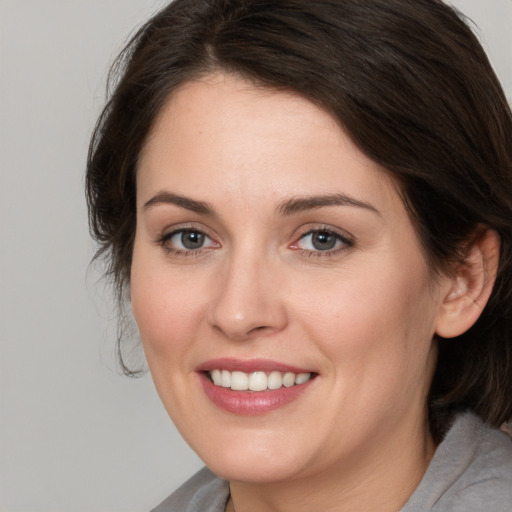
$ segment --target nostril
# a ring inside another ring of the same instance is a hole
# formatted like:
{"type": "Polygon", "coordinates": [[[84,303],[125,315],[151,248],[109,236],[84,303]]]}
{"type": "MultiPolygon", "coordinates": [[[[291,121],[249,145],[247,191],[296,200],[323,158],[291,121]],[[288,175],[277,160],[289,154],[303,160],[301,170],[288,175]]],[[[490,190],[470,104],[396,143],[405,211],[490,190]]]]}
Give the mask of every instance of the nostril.
{"type": "Polygon", "coordinates": [[[248,334],[250,335],[253,334],[260,334],[273,329],[269,326],[258,326],[251,329],[248,334]]]}
{"type": "Polygon", "coordinates": [[[210,304],[208,314],[208,324],[217,331],[221,331],[223,335],[230,339],[241,340],[268,335],[283,329],[287,322],[285,309],[279,302],[278,294],[266,294],[260,293],[240,294],[233,285],[230,289],[232,293],[225,293],[210,304]]]}

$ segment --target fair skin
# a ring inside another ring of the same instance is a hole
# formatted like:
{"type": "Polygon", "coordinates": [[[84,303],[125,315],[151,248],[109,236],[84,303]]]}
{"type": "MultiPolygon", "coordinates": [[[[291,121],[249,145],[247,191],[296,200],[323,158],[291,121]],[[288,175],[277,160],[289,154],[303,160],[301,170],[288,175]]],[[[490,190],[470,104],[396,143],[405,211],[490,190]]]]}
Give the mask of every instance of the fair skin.
{"type": "MultiPolygon", "coordinates": [[[[427,427],[425,405],[436,359],[435,332],[454,336],[462,307],[455,306],[473,285],[451,276],[431,277],[416,234],[390,175],[360,152],[328,114],[295,94],[265,90],[238,78],[217,74],[183,85],[163,107],[140,158],[137,179],[137,222],[131,277],[131,301],[152,376],[164,405],[185,439],[215,473],[230,481],[231,495],[227,510],[242,512],[366,511],[395,512],[402,507],[421,479],[436,448],[427,427]],[[236,391],[211,383],[212,370],[241,370],[268,375],[277,368],[307,375],[308,382],[276,391],[236,391]]],[[[478,314],[473,299],[466,301],[468,312],[457,329],[465,329],[478,314]]]]}

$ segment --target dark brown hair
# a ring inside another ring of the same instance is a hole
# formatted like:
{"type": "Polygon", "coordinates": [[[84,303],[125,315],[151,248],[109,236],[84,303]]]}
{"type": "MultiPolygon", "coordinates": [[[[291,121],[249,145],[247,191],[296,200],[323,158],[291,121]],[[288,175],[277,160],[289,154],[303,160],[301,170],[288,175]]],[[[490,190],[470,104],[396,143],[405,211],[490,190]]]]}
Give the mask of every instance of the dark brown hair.
{"type": "Polygon", "coordinates": [[[495,426],[512,418],[512,118],[505,96],[480,44],[459,13],[437,0],[176,0],[147,22],[126,46],[111,74],[119,78],[91,140],[86,180],[91,232],[99,244],[98,254],[105,257],[121,300],[129,280],[136,213],[135,209],[137,161],[149,131],[164,101],[179,85],[217,70],[237,74],[262,86],[296,92],[329,112],[366,155],[389,170],[402,184],[403,196],[419,233],[427,260],[435,272],[464,257],[463,248],[479,225],[495,229],[501,237],[500,266],[492,296],[481,317],[471,329],[456,339],[438,339],[439,359],[429,399],[429,416],[433,435],[439,439],[455,411],[470,409],[495,426]]]}

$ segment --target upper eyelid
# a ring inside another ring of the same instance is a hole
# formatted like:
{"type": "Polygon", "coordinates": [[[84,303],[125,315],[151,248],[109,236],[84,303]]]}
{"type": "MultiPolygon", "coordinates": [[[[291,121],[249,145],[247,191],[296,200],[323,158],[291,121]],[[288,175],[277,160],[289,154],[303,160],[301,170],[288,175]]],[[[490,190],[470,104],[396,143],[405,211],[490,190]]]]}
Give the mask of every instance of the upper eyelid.
{"type": "Polygon", "coordinates": [[[191,223],[187,223],[172,225],[165,228],[160,231],[159,238],[168,238],[177,233],[184,231],[194,231],[202,233],[210,238],[214,239],[216,238],[208,228],[202,226],[198,226],[193,222],[191,223]]]}
{"type": "MultiPolygon", "coordinates": [[[[158,246],[167,251],[180,251],[181,249],[167,247],[167,245],[174,236],[179,233],[185,231],[193,231],[201,233],[205,235],[209,239],[216,244],[220,245],[220,243],[204,229],[189,225],[175,225],[162,230],[153,238],[153,243],[158,246]]],[[[191,249],[189,251],[198,252],[205,249],[210,249],[210,247],[205,248],[191,249]]]]}
{"type": "Polygon", "coordinates": [[[311,234],[324,232],[332,234],[341,237],[339,238],[347,239],[347,240],[351,238],[347,233],[342,233],[337,230],[331,229],[318,229],[314,228],[306,231],[299,236],[303,237],[311,234]]]}
{"type": "MultiPolygon", "coordinates": [[[[295,243],[301,238],[309,234],[317,232],[325,231],[337,236],[346,242],[353,244],[355,243],[355,237],[350,233],[347,230],[324,223],[312,223],[305,224],[294,230],[289,239],[288,245],[295,243]]],[[[160,231],[156,238],[156,242],[160,243],[168,239],[177,233],[188,230],[200,232],[217,243],[222,245],[221,241],[222,237],[218,236],[214,231],[205,226],[192,221],[190,222],[179,223],[166,227],[160,231]]]]}
{"type": "Polygon", "coordinates": [[[154,240],[155,245],[159,246],[165,253],[186,256],[199,256],[207,251],[221,247],[221,244],[203,230],[193,227],[182,226],[184,227],[176,227],[175,229],[171,229],[161,234],[158,238],[154,240]],[[171,245],[169,245],[173,237],[182,232],[186,232],[189,231],[196,232],[202,234],[213,244],[196,248],[182,248],[171,245]]]}
{"type": "Polygon", "coordinates": [[[303,230],[300,234],[296,235],[293,240],[289,245],[289,248],[293,250],[302,252],[303,254],[314,255],[321,257],[329,257],[346,251],[355,247],[356,243],[356,239],[348,232],[339,228],[323,225],[316,225],[303,230]],[[300,242],[306,237],[319,232],[326,232],[337,237],[341,246],[323,250],[304,248],[300,247],[300,242]]]}
{"type": "Polygon", "coordinates": [[[299,228],[299,233],[295,236],[295,240],[312,233],[325,231],[331,233],[340,237],[348,241],[354,242],[355,238],[352,234],[347,231],[343,229],[334,227],[327,225],[322,224],[318,225],[311,224],[299,228]]]}

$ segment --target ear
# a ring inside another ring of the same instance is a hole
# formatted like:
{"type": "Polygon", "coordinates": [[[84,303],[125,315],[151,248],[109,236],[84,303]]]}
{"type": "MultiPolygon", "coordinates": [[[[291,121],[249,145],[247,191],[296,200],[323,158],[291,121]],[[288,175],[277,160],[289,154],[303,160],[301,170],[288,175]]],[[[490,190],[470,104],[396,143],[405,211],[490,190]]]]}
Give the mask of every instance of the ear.
{"type": "Polygon", "coordinates": [[[455,337],[465,332],[476,322],[483,310],[491,294],[496,277],[499,261],[500,237],[494,229],[487,229],[473,240],[464,262],[457,265],[455,274],[447,279],[447,285],[443,291],[441,308],[437,319],[436,332],[439,336],[446,338],[455,337]]]}

